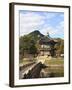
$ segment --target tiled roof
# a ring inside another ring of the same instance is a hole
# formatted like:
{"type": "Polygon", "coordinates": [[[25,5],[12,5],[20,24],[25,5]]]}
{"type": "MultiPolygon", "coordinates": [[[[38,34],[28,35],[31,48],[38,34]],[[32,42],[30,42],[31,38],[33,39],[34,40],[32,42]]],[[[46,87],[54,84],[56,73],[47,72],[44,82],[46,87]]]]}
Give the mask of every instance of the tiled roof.
{"type": "Polygon", "coordinates": [[[54,45],[58,42],[55,41],[51,38],[44,37],[40,39],[39,44],[43,44],[48,45],[46,44],[54,45]]]}

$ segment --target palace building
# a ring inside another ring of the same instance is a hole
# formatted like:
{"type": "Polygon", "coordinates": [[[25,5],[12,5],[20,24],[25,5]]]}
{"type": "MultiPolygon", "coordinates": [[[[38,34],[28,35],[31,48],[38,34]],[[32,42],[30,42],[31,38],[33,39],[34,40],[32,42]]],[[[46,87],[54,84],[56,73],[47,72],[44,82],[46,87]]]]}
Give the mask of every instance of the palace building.
{"type": "Polygon", "coordinates": [[[47,36],[43,37],[39,40],[40,48],[40,55],[55,56],[55,51],[56,49],[54,47],[57,42],[53,40],[53,39],[49,37],[49,33],[47,36]]]}

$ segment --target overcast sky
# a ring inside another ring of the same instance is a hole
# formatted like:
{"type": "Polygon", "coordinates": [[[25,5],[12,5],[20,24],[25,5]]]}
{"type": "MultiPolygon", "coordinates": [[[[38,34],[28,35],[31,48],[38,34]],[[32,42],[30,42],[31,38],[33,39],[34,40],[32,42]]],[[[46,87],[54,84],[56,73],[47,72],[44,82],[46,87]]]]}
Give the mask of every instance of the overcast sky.
{"type": "Polygon", "coordinates": [[[42,34],[47,35],[47,32],[49,32],[50,36],[54,38],[55,37],[65,38],[64,37],[64,13],[62,12],[39,12],[35,11],[37,12],[33,11],[30,11],[20,10],[19,15],[20,13],[20,36],[26,35],[27,34],[33,31],[38,30],[42,33],[42,34]]]}

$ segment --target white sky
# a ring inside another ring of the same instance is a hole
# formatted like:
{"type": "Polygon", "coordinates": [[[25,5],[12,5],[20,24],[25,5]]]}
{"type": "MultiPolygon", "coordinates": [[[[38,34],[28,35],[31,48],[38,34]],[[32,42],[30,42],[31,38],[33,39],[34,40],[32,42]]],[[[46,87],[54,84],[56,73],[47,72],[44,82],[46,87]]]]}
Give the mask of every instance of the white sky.
{"type": "Polygon", "coordinates": [[[49,32],[51,37],[58,37],[63,38],[64,36],[64,13],[62,12],[57,12],[59,13],[55,12],[39,12],[35,11],[37,12],[31,11],[25,11],[21,10],[20,13],[20,36],[26,35],[27,34],[33,31],[38,30],[43,34],[46,35],[47,33],[48,32],[49,32]]]}

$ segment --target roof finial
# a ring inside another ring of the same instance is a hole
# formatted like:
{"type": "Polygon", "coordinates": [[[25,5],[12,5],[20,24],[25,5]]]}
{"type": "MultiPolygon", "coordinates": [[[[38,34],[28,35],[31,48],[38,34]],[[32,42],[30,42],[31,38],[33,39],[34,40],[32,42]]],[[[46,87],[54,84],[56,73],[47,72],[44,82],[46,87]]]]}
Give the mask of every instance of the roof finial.
{"type": "Polygon", "coordinates": [[[50,38],[49,32],[47,32],[47,37],[50,38]]]}

